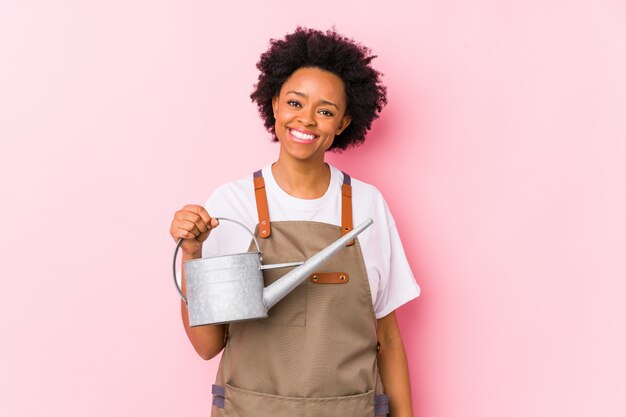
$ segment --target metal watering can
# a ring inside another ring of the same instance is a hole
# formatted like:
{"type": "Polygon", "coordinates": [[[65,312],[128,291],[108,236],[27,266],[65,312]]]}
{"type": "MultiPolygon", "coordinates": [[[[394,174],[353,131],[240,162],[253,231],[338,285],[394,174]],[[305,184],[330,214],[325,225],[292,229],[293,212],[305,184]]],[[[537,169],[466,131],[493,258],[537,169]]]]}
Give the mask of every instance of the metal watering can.
{"type": "Polygon", "coordinates": [[[176,278],[176,262],[178,251],[184,239],[179,239],[174,255],[174,282],[181,297],[187,305],[190,326],[195,326],[267,318],[269,309],[292,291],[327,260],[373,223],[371,218],[304,262],[298,262],[266,265],[262,265],[262,254],[257,240],[253,232],[240,222],[218,216],[219,221],[225,220],[238,224],[250,233],[258,251],[190,260],[184,263],[187,298],[183,295],[176,278]],[[298,266],[265,288],[262,270],[298,266]]]}

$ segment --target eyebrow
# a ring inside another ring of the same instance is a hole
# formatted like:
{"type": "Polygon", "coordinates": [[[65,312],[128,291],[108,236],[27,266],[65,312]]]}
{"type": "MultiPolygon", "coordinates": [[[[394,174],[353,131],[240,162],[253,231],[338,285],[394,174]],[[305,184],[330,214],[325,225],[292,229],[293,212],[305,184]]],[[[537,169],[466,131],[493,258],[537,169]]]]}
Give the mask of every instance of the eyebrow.
{"type": "MultiPolygon", "coordinates": [[[[296,95],[304,98],[308,98],[309,97],[305,94],[304,93],[292,90],[286,92],[286,94],[292,93],[296,95]]],[[[325,104],[333,106],[338,110],[339,110],[338,106],[334,103],[327,100],[321,100],[322,103],[325,104]]]]}

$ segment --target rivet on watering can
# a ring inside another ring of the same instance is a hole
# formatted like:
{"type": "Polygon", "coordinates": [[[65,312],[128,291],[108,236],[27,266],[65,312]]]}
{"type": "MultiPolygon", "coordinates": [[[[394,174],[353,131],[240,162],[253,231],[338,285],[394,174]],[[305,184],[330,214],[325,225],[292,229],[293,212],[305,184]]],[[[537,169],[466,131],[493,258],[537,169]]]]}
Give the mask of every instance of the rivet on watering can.
{"type": "Polygon", "coordinates": [[[316,275],[314,275],[312,279],[314,280],[312,281],[318,281],[318,276],[316,275]]]}
{"type": "Polygon", "coordinates": [[[344,281],[346,279],[345,275],[340,275],[339,279],[342,281],[344,281]]]}

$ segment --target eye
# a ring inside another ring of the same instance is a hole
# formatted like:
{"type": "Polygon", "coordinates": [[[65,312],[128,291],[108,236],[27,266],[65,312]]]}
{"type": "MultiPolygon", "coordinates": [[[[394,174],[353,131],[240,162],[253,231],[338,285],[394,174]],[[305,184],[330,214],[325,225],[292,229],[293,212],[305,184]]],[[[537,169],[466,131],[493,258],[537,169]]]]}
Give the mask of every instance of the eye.
{"type": "Polygon", "coordinates": [[[325,116],[330,117],[334,116],[334,113],[330,112],[332,111],[324,110],[320,110],[319,113],[324,115],[325,116]]]}
{"type": "Polygon", "coordinates": [[[296,107],[301,107],[301,105],[298,101],[294,100],[288,100],[287,103],[289,106],[296,107]]]}

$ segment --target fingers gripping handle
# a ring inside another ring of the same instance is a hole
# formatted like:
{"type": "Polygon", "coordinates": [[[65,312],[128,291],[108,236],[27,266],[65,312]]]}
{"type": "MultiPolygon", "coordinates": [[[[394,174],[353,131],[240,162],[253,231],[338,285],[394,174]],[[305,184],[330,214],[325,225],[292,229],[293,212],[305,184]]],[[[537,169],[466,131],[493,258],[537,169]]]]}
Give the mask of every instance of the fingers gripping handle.
{"type": "MultiPolygon", "coordinates": [[[[177,245],[175,249],[173,260],[173,271],[174,283],[178,292],[187,306],[188,301],[182,292],[182,290],[178,283],[177,276],[177,258],[178,252],[184,240],[182,238],[178,240],[177,245]]],[[[252,237],[255,243],[257,249],[260,253],[260,247],[258,242],[253,232],[246,226],[242,223],[235,220],[222,217],[215,217],[213,218],[221,222],[222,220],[235,223],[244,228],[252,237]]]]}

